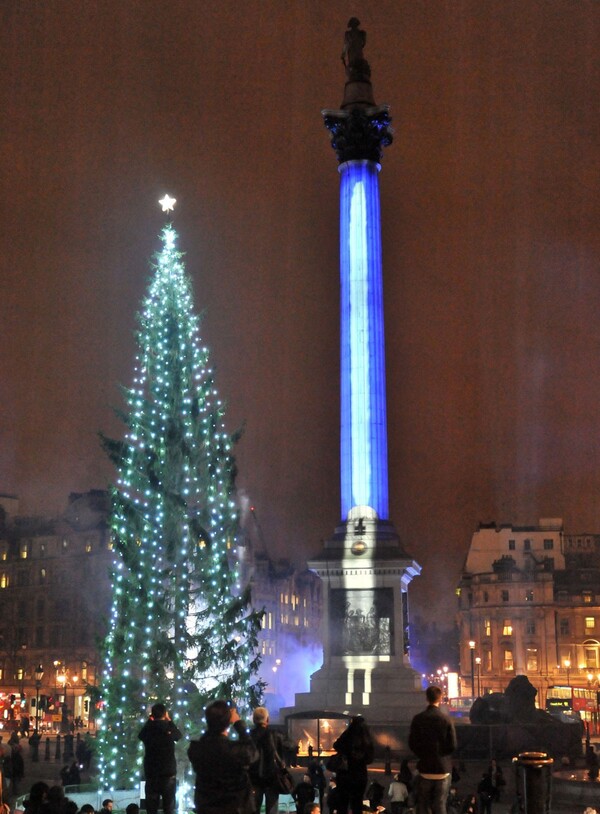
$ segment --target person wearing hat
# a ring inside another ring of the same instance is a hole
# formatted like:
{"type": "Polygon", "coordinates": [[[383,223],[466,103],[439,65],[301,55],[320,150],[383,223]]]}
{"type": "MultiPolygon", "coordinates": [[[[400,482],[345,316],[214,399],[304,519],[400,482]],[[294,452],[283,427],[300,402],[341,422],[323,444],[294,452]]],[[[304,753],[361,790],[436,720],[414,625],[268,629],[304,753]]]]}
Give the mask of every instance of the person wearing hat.
{"type": "Polygon", "coordinates": [[[264,797],[265,803],[265,814],[277,814],[278,808],[279,792],[277,788],[277,766],[282,765],[283,741],[282,736],[278,733],[273,733],[269,728],[269,713],[265,707],[257,707],[253,713],[254,728],[249,732],[258,752],[258,758],[250,767],[250,778],[252,783],[255,801],[255,810],[259,813],[264,797]]]}

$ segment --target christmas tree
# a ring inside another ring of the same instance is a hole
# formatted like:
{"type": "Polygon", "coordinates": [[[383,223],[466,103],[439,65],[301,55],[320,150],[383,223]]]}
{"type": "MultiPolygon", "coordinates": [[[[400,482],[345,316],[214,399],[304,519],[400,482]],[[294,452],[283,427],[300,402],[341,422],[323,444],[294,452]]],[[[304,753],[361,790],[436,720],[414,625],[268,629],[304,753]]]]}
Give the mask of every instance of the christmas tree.
{"type": "MultiPolygon", "coordinates": [[[[105,648],[102,689],[103,711],[99,722],[98,765],[103,788],[131,787],[139,778],[141,751],[137,735],[152,702],[164,702],[184,735],[181,744],[201,730],[203,705],[215,698],[234,699],[242,708],[257,704],[262,687],[254,678],[258,665],[256,649],[260,615],[249,610],[249,592],[241,588],[236,563],[237,514],[234,488],[235,464],[231,449],[236,439],[225,432],[222,404],[215,389],[208,351],[199,340],[199,317],[194,314],[192,290],[172,224],[162,229],[162,243],[139,320],[138,349],[133,386],[124,392],[127,408],[122,415],[127,430],[123,441],[102,440],[119,474],[112,495],[112,539],[115,555],[112,608],[105,648]]],[[[166,197],[160,202],[170,210],[175,200],[166,197]]]]}

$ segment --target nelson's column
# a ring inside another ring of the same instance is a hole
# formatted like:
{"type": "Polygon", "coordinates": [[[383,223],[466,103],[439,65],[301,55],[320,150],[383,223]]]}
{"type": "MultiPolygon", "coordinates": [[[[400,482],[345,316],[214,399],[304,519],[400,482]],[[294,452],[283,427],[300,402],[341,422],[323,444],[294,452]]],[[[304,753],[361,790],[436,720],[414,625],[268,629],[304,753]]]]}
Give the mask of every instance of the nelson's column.
{"type": "Polygon", "coordinates": [[[387,432],[380,215],[378,179],[382,149],[393,141],[388,106],[377,106],[374,101],[369,66],[363,55],[366,35],[356,18],[350,19],[342,55],[346,77],[342,109],[322,111],[339,164],[340,187],[341,365],[341,522],[318,556],[307,563],[323,581],[323,666],[311,676],[309,693],[296,694],[295,710],[325,710],[364,715],[370,724],[407,724],[424,705],[419,675],[410,667],[407,634],[407,588],[412,578],[420,573],[420,566],[405,552],[389,516],[388,495],[387,432]]]}

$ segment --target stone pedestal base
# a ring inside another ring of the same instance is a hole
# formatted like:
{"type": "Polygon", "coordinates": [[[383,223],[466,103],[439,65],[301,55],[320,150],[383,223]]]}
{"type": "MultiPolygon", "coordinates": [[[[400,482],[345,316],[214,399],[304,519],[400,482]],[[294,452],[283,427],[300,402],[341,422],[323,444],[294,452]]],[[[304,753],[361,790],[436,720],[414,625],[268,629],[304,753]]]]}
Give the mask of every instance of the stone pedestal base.
{"type": "Polygon", "coordinates": [[[426,704],[419,674],[407,665],[383,664],[349,667],[340,659],[337,665],[336,660],[321,668],[311,676],[309,692],[296,694],[294,711],[311,710],[329,710],[363,715],[369,724],[407,725],[416,713],[422,711],[426,704]]]}

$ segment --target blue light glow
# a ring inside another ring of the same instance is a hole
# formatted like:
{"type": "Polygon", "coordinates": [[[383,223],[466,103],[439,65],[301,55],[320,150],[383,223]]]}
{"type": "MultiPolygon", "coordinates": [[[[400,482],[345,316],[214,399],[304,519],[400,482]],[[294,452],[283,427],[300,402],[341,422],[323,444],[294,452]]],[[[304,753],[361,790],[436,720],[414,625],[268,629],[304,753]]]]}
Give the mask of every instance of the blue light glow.
{"type": "Polygon", "coordinates": [[[340,240],[341,308],[341,488],[342,518],[346,519],[352,506],[365,505],[374,509],[380,519],[388,519],[387,427],[382,274],[378,179],[379,165],[368,161],[351,161],[340,165],[341,187],[340,240]]]}

